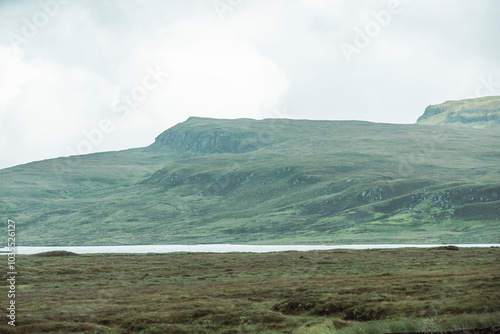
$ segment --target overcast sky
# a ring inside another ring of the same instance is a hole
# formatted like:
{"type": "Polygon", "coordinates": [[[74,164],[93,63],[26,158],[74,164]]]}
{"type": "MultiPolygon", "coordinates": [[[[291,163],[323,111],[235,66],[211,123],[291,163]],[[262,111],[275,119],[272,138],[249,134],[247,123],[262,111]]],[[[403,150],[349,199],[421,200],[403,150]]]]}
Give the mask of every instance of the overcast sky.
{"type": "Polygon", "coordinates": [[[0,0],[0,168],[38,160],[74,154],[124,149],[150,145],[159,133],[191,116],[222,118],[284,118],[339,120],[361,120],[392,123],[414,123],[428,105],[446,101],[488,95],[500,95],[500,2],[493,0],[369,0],[97,0],[91,1],[69,0],[0,0]]]}

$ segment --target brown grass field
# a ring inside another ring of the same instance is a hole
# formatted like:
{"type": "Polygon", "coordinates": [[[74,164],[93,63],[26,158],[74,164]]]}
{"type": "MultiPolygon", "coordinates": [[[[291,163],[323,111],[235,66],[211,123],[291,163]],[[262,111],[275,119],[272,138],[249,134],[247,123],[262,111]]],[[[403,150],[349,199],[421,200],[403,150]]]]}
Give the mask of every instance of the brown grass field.
{"type": "MultiPolygon", "coordinates": [[[[0,326],[0,333],[285,333],[375,333],[387,331],[448,329],[500,325],[500,248],[441,248],[424,249],[362,250],[340,250],[254,254],[248,253],[208,254],[192,253],[128,255],[77,255],[60,252],[17,257],[18,272],[16,291],[16,328],[10,327],[4,314],[0,326]]],[[[7,300],[2,297],[1,306],[6,315],[7,300]]]]}

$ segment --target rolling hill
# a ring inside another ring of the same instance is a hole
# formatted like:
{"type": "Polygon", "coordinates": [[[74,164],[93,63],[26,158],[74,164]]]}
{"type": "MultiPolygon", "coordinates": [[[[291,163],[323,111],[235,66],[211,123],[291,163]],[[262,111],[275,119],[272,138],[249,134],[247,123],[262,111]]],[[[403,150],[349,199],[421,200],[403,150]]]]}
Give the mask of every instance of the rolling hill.
{"type": "MultiPolygon", "coordinates": [[[[334,244],[359,243],[497,243],[500,237],[500,134],[497,129],[480,129],[418,124],[404,125],[349,121],[318,121],[277,119],[255,120],[248,119],[224,120],[193,117],[161,133],[149,147],[40,161],[0,170],[0,212],[17,223],[17,245],[101,245],[146,244],[247,243],[262,244],[307,243],[334,244]]],[[[432,118],[428,107],[426,119],[432,118]]]]}

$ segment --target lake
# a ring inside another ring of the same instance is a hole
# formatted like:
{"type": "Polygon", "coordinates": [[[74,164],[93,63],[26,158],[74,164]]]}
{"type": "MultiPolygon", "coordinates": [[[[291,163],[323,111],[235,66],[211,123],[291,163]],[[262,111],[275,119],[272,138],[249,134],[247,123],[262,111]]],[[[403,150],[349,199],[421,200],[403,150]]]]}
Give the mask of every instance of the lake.
{"type": "MultiPolygon", "coordinates": [[[[426,245],[418,244],[389,244],[367,245],[244,245],[222,244],[201,244],[199,245],[136,245],[114,246],[61,246],[39,247],[20,246],[16,247],[16,254],[34,254],[51,251],[56,251],[60,250],[72,252],[79,254],[108,253],[132,253],[136,254],[151,253],[193,252],[214,253],[248,252],[255,253],[265,253],[270,252],[293,251],[328,250],[333,249],[382,249],[405,248],[415,247],[418,248],[426,248],[444,246],[444,244],[430,244],[426,245]]],[[[453,244],[459,247],[500,247],[500,244],[453,244]]],[[[0,255],[6,252],[7,248],[0,248],[0,255]]]]}

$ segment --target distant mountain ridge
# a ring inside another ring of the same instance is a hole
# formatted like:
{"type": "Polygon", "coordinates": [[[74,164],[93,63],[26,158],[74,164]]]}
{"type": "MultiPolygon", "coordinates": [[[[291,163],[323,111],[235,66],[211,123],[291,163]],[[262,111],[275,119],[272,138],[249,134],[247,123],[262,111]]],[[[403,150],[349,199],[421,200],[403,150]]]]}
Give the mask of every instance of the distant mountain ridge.
{"type": "Polygon", "coordinates": [[[423,114],[416,122],[420,124],[439,125],[447,125],[480,128],[495,128],[500,127],[500,96],[490,96],[481,98],[461,100],[457,101],[448,101],[441,104],[428,106],[423,114]]]}
{"type": "MultiPolygon", "coordinates": [[[[17,222],[19,245],[79,245],[249,243],[257,244],[448,243],[497,243],[500,237],[500,132],[474,128],[417,124],[384,124],[359,121],[321,121],[278,119],[253,120],[249,119],[224,120],[192,117],[160,134],[149,147],[47,160],[0,170],[0,213],[17,222]]],[[[447,110],[428,109],[424,120],[450,112],[448,103],[447,110]]]]}

